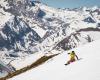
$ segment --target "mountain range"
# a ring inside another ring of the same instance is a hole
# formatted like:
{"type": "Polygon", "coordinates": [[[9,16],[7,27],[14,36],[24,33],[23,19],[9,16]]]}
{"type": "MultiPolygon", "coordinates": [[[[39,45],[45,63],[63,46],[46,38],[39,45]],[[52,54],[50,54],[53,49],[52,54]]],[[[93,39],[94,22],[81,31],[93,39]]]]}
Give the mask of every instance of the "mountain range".
{"type": "Polygon", "coordinates": [[[100,39],[100,8],[95,6],[90,8],[84,7],[71,9],[67,8],[64,9],[58,8],[49,7],[49,6],[38,1],[24,0],[0,0],[0,60],[7,64],[11,61],[17,59],[22,58],[22,57],[41,52],[44,54],[49,52],[47,51],[58,50],[69,50],[74,48],[80,46],[98,39],[100,39]]]}

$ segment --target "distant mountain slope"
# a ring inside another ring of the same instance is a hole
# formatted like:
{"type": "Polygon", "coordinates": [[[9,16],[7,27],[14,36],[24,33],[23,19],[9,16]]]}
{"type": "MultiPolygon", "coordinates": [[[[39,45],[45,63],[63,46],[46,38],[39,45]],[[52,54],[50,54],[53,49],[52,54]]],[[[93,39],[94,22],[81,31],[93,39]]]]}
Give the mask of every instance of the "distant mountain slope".
{"type": "MultiPolygon", "coordinates": [[[[70,9],[64,9],[66,10],[61,9],[57,9],[53,8],[41,3],[41,2],[36,1],[24,0],[4,0],[0,1],[0,10],[1,8],[0,14],[2,18],[6,21],[2,22],[2,19],[0,23],[1,27],[1,38],[0,42],[3,44],[0,44],[0,49],[5,50],[5,49],[18,51],[23,50],[27,50],[28,52],[29,48],[32,52],[31,47],[37,46],[35,45],[39,46],[38,44],[42,43],[43,45],[45,41],[47,37],[49,39],[50,36],[58,34],[57,35],[57,43],[59,39],[58,39],[61,35],[64,39],[65,38],[72,35],[68,33],[72,33],[85,28],[85,29],[90,27],[97,28],[100,21],[100,14],[99,16],[100,9],[98,8],[88,8],[70,9]],[[7,19],[7,20],[5,19],[6,17],[7,19]]],[[[52,40],[52,45],[55,45],[55,41],[53,42],[52,40]]],[[[45,42],[47,43],[49,44],[49,42],[45,42]]],[[[56,39],[56,37],[53,38],[56,39]]],[[[40,50],[38,49],[37,49],[38,51],[40,50]]],[[[46,47],[45,45],[43,46],[46,47]]],[[[33,51],[34,53],[34,50],[33,51]]]]}

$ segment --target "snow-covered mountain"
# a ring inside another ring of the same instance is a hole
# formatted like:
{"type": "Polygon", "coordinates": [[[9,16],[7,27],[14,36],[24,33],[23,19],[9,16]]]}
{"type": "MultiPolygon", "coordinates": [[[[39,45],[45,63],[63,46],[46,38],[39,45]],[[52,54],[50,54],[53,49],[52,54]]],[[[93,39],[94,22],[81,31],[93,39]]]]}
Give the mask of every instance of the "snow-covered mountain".
{"type": "Polygon", "coordinates": [[[72,9],[56,9],[48,6],[38,1],[30,0],[0,0],[0,60],[7,64],[17,59],[17,60],[30,55],[34,53],[42,53],[44,54],[49,52],[47,51],[58,50],[69,50],[76,47],[80,46],[98,39],[100,39],[100,8],[95,6],[90,8],[85,7],[72,9]]]}

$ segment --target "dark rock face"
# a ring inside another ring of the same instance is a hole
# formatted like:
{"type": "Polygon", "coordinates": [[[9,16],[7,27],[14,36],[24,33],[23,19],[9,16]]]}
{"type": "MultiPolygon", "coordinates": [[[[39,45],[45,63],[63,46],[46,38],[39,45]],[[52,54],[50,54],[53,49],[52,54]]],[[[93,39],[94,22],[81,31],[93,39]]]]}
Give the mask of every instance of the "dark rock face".
{"type": "Polygon", "coordinates": [[[44,11],[40,10],[39,9],[38,17],[43,18],[44,15],[45,17],[46,13],[44,11]]]}
{"type": "MultiPolygon", "coordinates": [[[[33,16],[34,18],[35,13],[31,10],[26,9],[29,7],[30,8],[34,6],[35,6],[35,5],[34,1],[26,0],[7,0],[8,4],[9,4],[9,8],[7,10],[4,6],[3,8],[5,11],[10,13],[16,16],[21,16],[21,15],[32,18],[33,16]]],[[[38,10],[36,14],[37,16],[38,12],[38,10]]]]}
{"type": "Polygon", "coordinates": [[[84,22],[92,23],[96,23],[95,22],[91,17],[86,17],[88,18],[84,19],[84,22]]]}
{"type": "MultiPolygon", "coordinates": [[[[56,47],[58,50],[60,48],[64,49],[64,50],[69,50],[74,48],[80,45],[80,43],[82,44],[83,43],[85,44],[84,42],[84,39],[86,43],[92,42],[93,41],[92,38],[88,35],[85,36],[85,37],[82,36],[82,33],[80,33],[82,30],[80,30],[75,33],[72,34],[58,43],[56,47]],[[83,39],[82,39],[83,38],[83,39]],[[83,40],[83,41],[82,41],[83,40]]],[[[92,29],[90,28],[90,30],[86,29],[86,31],[88,31],[89,32],[91,30],[92,32],[94,29],[92,29]]],[[[100,30],[99,28],[98,30],[100,30]]],[[[84,31],[84,30],[83,30],[84,31]]]]}
{"type": "Polygon", "coordinates": [[[22,47],[26,48],[25,47],[26,41],[25,40],[25,36],[28,35],[26,38],[28,43],[30,40],[31,43],[30,44],[35,42],[33,41],[39,41],[40,39],[39,35],[33,30],[28,26],[28,24],[22,21],[16,17],[15,16],[12,22],[7,22],[2,30],[2,32],[6,37],[5,39],[1,33],[0,36],[0,49],[4,48],[11,49],[20,50],[18,46],[17,45],[18,42],[22,47]]]}
{"type": "Polygon", "coordinates": [[[45,12],[43,12],[43,11],[39,9],[39,7],[35,5],[35,3],[39,3],[31,0],[5,0],[6,3],[7,1],[7,5],[5,6],[1,6],[0,4],[0,8],[2,8],[3,9],[5,13],[9,13],[14,16],[13,19],[11,19],[5,23],[4,22],[5,26],[4,24],[2,30],[1,28],[0,39],[0,50],[4,50],[5,49],[18,51],[22,49],[20,48],[26,49],[27,51],[28,47],[32,47],[31,46],[33,47],[37,45],[35,43],[39,42],[40,40],[41,42],[41,37],[39,36],[37,32],[35,32],[32,28],[33,25],[34,27],[34,24],[37,24],[38,26],[38,23],[33,23],[35,22],[31,20],[33,20],[33,19],[37,21],[41,21],[40,17],[41,19],[44,16],[45,12]],[[30,24],[30,23],[32,23],[31,27],[30,24]]]}

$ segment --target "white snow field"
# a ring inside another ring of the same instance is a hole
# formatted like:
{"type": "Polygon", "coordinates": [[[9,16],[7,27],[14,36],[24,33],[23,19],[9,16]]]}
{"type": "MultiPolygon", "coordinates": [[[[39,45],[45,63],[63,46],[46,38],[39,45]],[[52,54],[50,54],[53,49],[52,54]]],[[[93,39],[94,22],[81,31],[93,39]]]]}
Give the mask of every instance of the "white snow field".
{"type": "Polygon", "coordinates": [[[81,60],[74,62],[66,66],[64,65],[67,61],[68,60],[68,56],[67,53],[71,51],[69,51],[63,52],[63,53],[57,56],[43,64],[38,67],[37,67],[26,72],[12,78],[8,79],[9,80],[100,80],[100,40],[96,40],[98,41],[93,41],[93,42],[83,46],[81,46],[77,48],[73,49],[75,51],[79,58],[83,58],[81,60]]]}

